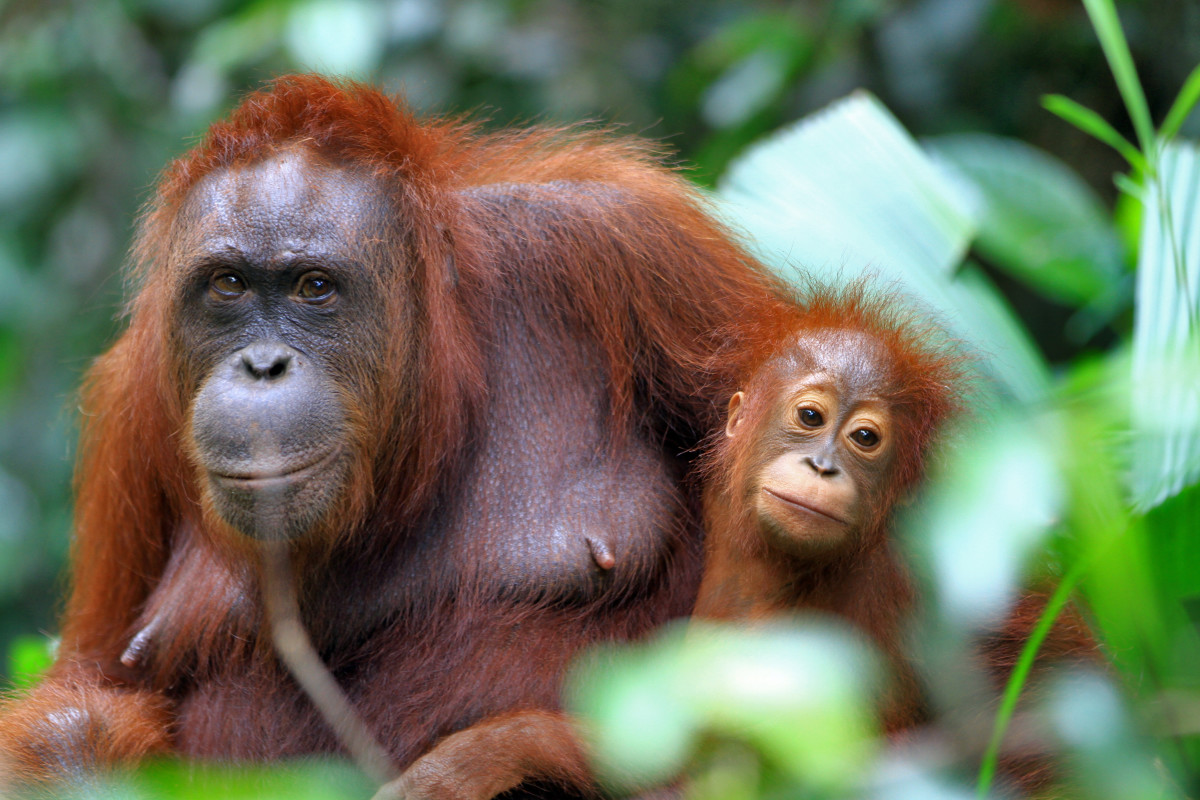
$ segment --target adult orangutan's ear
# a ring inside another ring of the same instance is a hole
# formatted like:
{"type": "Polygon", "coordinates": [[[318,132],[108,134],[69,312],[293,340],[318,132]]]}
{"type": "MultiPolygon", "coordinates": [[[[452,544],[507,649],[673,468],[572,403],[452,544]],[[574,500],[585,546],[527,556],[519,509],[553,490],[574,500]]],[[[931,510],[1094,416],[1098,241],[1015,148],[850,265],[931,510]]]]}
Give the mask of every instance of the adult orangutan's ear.
{"type": "Polygon", "coordinates": [[[725,432],[727,437],[733,438],[743,419],[742,414],[745,396],[744,392],[738,390],[730,399],[727,411],[727,422],[725,432]]]}

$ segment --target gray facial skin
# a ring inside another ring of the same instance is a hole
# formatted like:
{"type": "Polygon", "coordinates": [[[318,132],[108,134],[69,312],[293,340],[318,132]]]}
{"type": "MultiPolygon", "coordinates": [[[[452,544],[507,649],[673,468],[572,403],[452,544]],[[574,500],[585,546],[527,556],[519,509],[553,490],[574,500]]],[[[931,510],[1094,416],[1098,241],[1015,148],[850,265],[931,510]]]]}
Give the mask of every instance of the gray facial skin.
{"type": "Polygon", "coordinates": [[[320,162],[302,150],[290,150],[250,166],[213,173],[194,188],[179,218],[170,258],[179,274],[178,335],[187,373],[199,378],[191,405],[191,440],[209,503],[225,522],[248,537],[263,540],[296,539],[309,531],[335,507],[347,481],[354,450],[344,397],[370,390],[368,353],[379,353],[378,310],[371,306],[372,282],[363,264],[365,241],[378,240],[382,203],[378,188],[367,179],[320,162]]]}

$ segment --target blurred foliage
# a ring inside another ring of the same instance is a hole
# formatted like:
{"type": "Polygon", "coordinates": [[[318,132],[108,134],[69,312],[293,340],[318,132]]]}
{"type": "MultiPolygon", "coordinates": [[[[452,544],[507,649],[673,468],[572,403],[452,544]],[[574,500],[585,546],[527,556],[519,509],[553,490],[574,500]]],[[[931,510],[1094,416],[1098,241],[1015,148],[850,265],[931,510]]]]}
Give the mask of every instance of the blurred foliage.
{"type": "Polygon", "coordinates": [[[651,645],[599,648],[587,656],[574,673],[568,700],[592,726],[600,778],[624,792],[660,784],[677,776],[700,745],[699,734],[715,734],[750,744],[785,787],[789,781],[804,781],[822,792],[843,792],[870,766],[877,744],[872,733],[871,687],[879,668],[868,646],[840,627],[818,619],[789,624],[786,619],[751,630],[697,622],[663,630],[651,645]]]}
{"type": "MultiPolygon", "coordinates": [[[[1114,14],[1104,0],[1005,0],[678,0],[0,0],[0,535],[0,638],[18,683],[43,669],[62,579],[68,543],[75,390],[85,368],[113,337],[124,292],[119,270],[137,212],[158,172],[245,92],[280,72],[314,69],[379,82],[427,113],[471,113],[492,123],[595,119],[667,141],[700,184],[717,185],[726,210],[777,268],[872,269],[905,284],[961,337],[981,347],[988,390],[968,447],[951,452],[929,498],[911,513],[906,538],[927,582],[930,612],[919,630],[920,654],[944,707],[953,709],[974,679],[962,671],[968,639],[1031,578],[1076,580],[1116,661],[1118,680],[1076,675],[1044,691],[1041,733],[1079,767],[1081,796],[1124,799],[1200,792],[1200,650],[1196,523],[1200,515],[1195,337],[1200,267],[1196,148],[1200,119],[1187,104],[1200,90],[1200,10],[1192,0],[1128,0],[1114,14]],[[814,117],[810,115],[857,88],[869,90],[814,117]],[[836,128],[851,113],[862,127],[836,128]]],[[[850,796],[933,798],[967,797],[990,719],[906,749],[864,735],[860,704],[870,681],[856,640],[807,625],[760,633],[714,633],[712,641],[672,634],[628,655],[610,651],[576,698],[625,750],[662,774],[692,762],[697,797],[850,796]],[[850,701],[821,707],[802,681],[829,687],[831,668],[850,701]],[[822,740],[792,718],[820,718],[841,744],[829,761],[822,740]],[[642,727],[659,740],[630,753],[628,735],[642,727]]],[[[366,796],[325,764],[244,776],[167,764],[112,787],[112,796],[289,796],[366,796]]]]}
{"type": "Polygon", "coordinates": [[[58,641],[43,636],[21,635],[13,639],[9,645],[7,663],[11,680],[15,687],[24,688],[32,686],[52,665],[58,641]]]}
{"type": "Polygon", "coordinates": [[[340,800],[370,797],[373,787],[363,774],[346,762],[328,759],[308,759],[290,762],[267,769],[231,765],[187,763],[169,760],[148,763],[135,771],[107,776],[102,780],[67,787],[55,794],[62,800],[159,800],[164,797],[179,800],[210,800],[215,797],[224,800],[340,800]]]}

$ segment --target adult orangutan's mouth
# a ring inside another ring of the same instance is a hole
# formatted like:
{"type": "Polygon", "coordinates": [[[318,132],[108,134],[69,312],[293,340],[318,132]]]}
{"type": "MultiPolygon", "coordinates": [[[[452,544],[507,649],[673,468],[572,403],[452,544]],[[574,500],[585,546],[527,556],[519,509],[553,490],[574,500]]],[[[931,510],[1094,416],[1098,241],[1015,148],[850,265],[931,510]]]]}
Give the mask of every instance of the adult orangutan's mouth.
{"type": "Polygon", "coordinates": [[[214,481],[221,485],[242,490],[258,491],[282,487],[292,483],[306,480],[313,474],[321,471],[340,454],[341,448],[336,447],[312,461],[299,467],[282,472],[272,471],[250,471],[235,474],[223,473],[211,470],[209,474],[214,481]]]}

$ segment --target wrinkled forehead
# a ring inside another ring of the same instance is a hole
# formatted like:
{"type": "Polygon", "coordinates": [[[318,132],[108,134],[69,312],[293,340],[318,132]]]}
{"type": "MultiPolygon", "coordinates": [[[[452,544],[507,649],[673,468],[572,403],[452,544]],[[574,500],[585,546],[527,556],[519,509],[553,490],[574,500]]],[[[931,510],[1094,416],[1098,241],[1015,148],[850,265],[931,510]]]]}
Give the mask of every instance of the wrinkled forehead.
{"type": "Polygon", "coordinates": [[[358,170],[331,164],[301,147],[293,147],[251,164],[218,170],[202,178],[184,199],[175,236],[180,246],[218,249],[229,240],[258,242],[265,248],[277,250],[305,244],[344,245],[364,237],[373,227],[377,231],[387,206],[380,182],[358,170]]]}
{"type": "Polygon", "coordinates": [[[838,386],[840,393],[863,397],[871,395],[882,396],[886,394],[893,378],[894,367],[886,347],[876,336],[865,332],[842,329],[818,329],[805,332],[797,337],[792,347],[783,358],[784,366],[795,376],[822,374],[838,386]]]}

